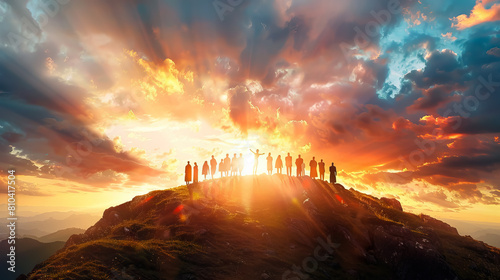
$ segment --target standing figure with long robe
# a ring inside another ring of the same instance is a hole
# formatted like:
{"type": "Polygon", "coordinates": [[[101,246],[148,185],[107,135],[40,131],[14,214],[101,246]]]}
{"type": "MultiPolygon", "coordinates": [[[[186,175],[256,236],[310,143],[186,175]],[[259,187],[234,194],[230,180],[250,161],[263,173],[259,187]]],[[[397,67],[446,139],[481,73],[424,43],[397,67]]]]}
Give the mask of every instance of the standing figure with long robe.
{"type": "Polygon", "coordinates": [[[277,173],[280,174],[282,174],[282,170],[283,164],[281,157],[281,155],[278,155],[275,165],[276,170],[277,168],[277,173]]]}
{"type": "Polygon", "coordinates": [[[321,159],[321,160],[318,164],[319,170],[320,180],[324,180],[325,170],[325,162],[324,164],[323,159],[321,159]]]}
{"type": "Polygon", "coordinates": [[[203,166],[202,169],[202,175],[204,176],[204,180],[206,180],[206,178],[209,172],[209,168],[208,161],[205,161],[203,166]]]}
{"type": "Polygon", "coordinates": [[[193,168],[193,183],[198,183],[198,166],[196,162],[195,161],[193,168]]]}
{"type": "Polygon", "coordinates": [[[330,173],[330,183],[335,184],[336,182],[336,178],[337,172],[336,165],[335,167],[333,161],[332,164],[329,169],[330,173]]]}
{"type": "Polygon", "coordinates": [[[238,161],[237,154],[235,153],[232,159],[231,164],[231,176],[239,175],[238,174],[238,161]]]}
{"type": "Polygon", "coordinates": [[[313,158],[310,162],[310,177],[314,179],[317,177],[317,162],[315,161],[315,157],[313,157],[313,158]]]}
{"type": "Polygon", "coordinates": [[[292,174],[292,157],[291,157],[289,152],[286,158],[285,156],[286,171],[288,176],[291,176],[292,174]]]}
{"type": "Polygon", "coordinates": [[[302,173],[303,158],[302,160],[301,155],[298,155],[298,157],[295,162],[297,169],[297,177],[300,177],[302,173]]]}
{"type": "Polygon", "coordinates": [[[187,165],[185,167],[185,178],[186,186],[190,184],[188,183],[192,181],[192,168],[189,161],[188,161],[187,165]]]}
{"type": "Polygon", "coordinates": [[[216,172],[217,166],[217,161],[212,154],[212,159],[210,160],[211,172],[212,179],[213,179],[216,172]]]}
{"type": "Polygon", "coordinates": [[[267,161],[267,166],[268,174],[271,175],[272,175],[273,161],[273,157],[272,159],[271,153],[269,153],[267,159],[266,157],[267,161]]]}
{"type": "Polygon", "coordinates": [[[231,170],[231,160],[228,153],[227,155],[226,153],[226,158],[224,160],[224,169],[226,178],[228,175],[229,177],[229,173],[231,170]]]}

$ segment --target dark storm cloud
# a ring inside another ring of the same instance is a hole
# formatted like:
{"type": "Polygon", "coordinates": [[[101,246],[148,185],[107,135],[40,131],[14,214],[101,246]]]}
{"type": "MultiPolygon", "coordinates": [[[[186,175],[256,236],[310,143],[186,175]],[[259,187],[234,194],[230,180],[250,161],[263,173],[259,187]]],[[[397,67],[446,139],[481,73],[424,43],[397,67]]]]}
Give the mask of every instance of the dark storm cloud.
{"type": "Polygon", "coordinates": [[[406,74],[405,78],[414,82],[418,88],[426,89],[434,85],[442,85],[447,84],[462,83],[463,81],[465,71],[463,69],[457,59],[457,55],[451,51],[447,50],[443,51],[433,51],[427,59],[425,68],[422,70],[414,70],[407,74],[406,74]]]}
{"type": "Polygon", "coordinates": [[[441,85],[422,91],[424,96],[419,98],[411,105],[406,108],[410,111],[417,111],[422,110],[428,112],[433,112],[433,110],[449,103],[453,101],[459,101],[461,98],[457,95],[457,91],[462,88],[454,86],[446,85],[441,85]]]}
{"type": "Polygon", "coordinates": [[[460,126],[456,131],[460,133],[471,134],[500,133],[500,112],[497,105],[500,104],[500,57],[489,55],[487,52],[496,46],[500,45],[500,36],[485,30],[479,30],[475,34],[471,35],[471,39],[464,43],[464,50],[462,54],[462,60],[468,71],[467,76],[462,79],[467,81],[468,88],[464,91],[464,96],[463,101],[458,104],[465,113],[457,114],[463,118],[460,126]]]}
{"type": "Polygon", "coordinates": [[[55,78],[46,77],[44,68],[46,55],[41,51],[20,57],[16,54],[8,51],[4,51],[0,53],[0,89],[2,93],[1,97],[20,100],[25,103],[39,106],[58,113],[63,114],[68,118],[88,118],[88,110],[82,102],[88,96],[84,90],[76,86],[69,85],[55,78]]]}

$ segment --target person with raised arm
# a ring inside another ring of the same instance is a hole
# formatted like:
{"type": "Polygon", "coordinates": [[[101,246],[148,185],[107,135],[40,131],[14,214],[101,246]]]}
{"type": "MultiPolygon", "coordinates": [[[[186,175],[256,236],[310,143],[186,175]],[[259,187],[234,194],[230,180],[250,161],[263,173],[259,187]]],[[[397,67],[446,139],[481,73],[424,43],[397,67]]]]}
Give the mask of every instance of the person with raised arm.
{"type": "Polygon", "coordinates": [[[290,176],[292,175],[292,157],[291,157],[289,152],[286,158],[285,156],[286,169],[287,175],[290,176]]]}
{"type": "Polygon", "coordinates": [[[258,164],[258,160],[259,156],[264,155],[264,153],[260,154],[259,151],[259,149],[255,150],[257,151],[255,152],[250,149],[250,150],[254,155],[255,156],[254,160],[253,175],[256,175],[257,174],[258,164]]]}
{"type": "Polygon", "coordinates": [[[278,155],[275,165],[276,170],[277,168],[277,173],[280,174],[282,174],[282,170],[283,164],[281,157],[281,155],[278,155]]]}

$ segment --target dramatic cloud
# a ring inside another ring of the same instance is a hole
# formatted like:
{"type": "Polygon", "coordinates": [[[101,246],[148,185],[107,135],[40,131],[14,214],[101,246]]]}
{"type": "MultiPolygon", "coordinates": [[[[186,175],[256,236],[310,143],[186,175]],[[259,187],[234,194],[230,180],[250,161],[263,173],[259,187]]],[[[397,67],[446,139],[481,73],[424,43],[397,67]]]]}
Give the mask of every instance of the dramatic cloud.
{"type": "MultiPolygon", "coordinates": [[[[246,1],[225,11],[217,10],[211,1],[97,1],[73,1],[48,7],[45,1],[0,1],[0,155],[0,170],[17,167],[26,176],[52,181],[46,185],[68,184],[70,191],[84,193],[98,190],[176,185],[182,181],[183,165],[187,160],[203,162],[209,157],[259,148],[277,155],[289,152],[309,158],[313,156],[338,164],[341,178],[357,189],[379,191],[406,198],[416,205],[430,204],[449,209],[463,209],[469,204],[493,205],[499,203],[500,105],[500,37],[496,31],[500,5],[494,1],[475,1],[315,0],[307,3],[299,0],[246,1]]],[[[46,192],[42,183],[26,188],[26,194],[41,195],[46,192]]]]}
{"type": "Polygon", "coordinates": [[[464,14],[458,16],[453,19],[454,23],[451,25],[459,30],[469,28],[476,25],[487,22],[500,21],[500,4],[495,0],[477,0],[475,5],[469,16],[464,14]]]}

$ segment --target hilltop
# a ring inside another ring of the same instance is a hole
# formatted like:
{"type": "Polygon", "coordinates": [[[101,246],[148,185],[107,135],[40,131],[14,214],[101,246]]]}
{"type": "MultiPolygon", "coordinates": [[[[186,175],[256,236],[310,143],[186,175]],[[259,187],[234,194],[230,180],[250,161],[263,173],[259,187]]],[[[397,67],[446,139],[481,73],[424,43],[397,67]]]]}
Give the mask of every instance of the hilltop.
{"type": "Polygon", "coordinates": [[[152,192],[105,211],[101,219],[82,234],[71,236],[62,249],[45,261],[37,265],[31,273],[18,279],[301,279],[497,279],[500,274],[500,250],[471,238],[460,236],[456,229],[443,222],[428,216],[405,213],[397,200],[384,198],[380,199],[346,188],[339,184],[333,185],[306,177],[299,178],[273,175],[220,178],[199,183],[195,189],[194,200],[190,201],[186,186],[152,192]]]}

